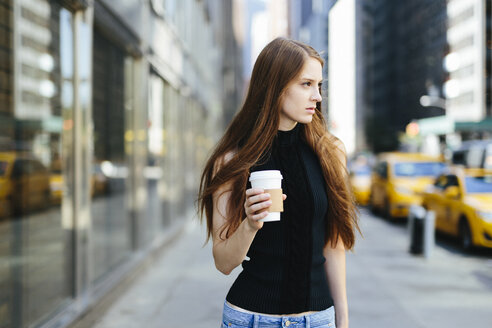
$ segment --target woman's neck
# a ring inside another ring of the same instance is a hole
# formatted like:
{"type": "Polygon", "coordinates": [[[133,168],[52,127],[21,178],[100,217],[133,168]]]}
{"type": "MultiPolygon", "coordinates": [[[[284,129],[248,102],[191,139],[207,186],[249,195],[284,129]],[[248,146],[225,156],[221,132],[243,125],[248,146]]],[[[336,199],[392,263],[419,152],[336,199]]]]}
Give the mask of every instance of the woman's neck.
{"type": "Polygon", "coordinates": [[[280,124],[278,130],[281,131],[289,131],[295,128],[298,124],[297,122],[293,122],[292,124],[280,124]]]}

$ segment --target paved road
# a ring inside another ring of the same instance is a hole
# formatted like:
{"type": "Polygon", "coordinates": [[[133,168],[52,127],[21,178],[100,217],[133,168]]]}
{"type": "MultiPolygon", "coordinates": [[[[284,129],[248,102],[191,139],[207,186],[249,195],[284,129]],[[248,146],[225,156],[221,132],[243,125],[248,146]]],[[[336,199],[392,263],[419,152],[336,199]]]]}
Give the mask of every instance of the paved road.
{"type": "Polygon", "coordinates": [[[482,251],[469,256],[461,252],[453,241],[440,237],[430,259],[410,255],[407,251],[409,245],[406,226],[402,224],[394,224],[372,216],[367,211],[362,210],[361,224],[365,238],[358,242],[355,253],[348,254],[348,291],[350,303],[351,327],[420,327],[424,328],[457,327],[492,327],[492,253],[482,251]]]}
{"type": "MultiPolygon", "coordinates": [[[[478,252],[472,255],[463,254],[450,240],[440,238],[430,260],[408,254],[408,239],[405,226],[388,222],[373,216],[364,209],[360,212],[364,238],[359,240],[355,252],[347,255],[348,288],[351,328],[407,327],[438,328],[463,327],[492,328],[492,252],[478,252]]],[[[206,328],[219,326],[222,304],[228,288],[239,272],[239,267],[229,276],[224,276],[214,269],[210,244],[202,248],[204,237],[203,228],[191,221],[186,232],[176,243],[165,249],[158,261],[135,281],[104,313],[94,310],[73,327],[120,328],[140,327],[151,328],[206,328]]]]}

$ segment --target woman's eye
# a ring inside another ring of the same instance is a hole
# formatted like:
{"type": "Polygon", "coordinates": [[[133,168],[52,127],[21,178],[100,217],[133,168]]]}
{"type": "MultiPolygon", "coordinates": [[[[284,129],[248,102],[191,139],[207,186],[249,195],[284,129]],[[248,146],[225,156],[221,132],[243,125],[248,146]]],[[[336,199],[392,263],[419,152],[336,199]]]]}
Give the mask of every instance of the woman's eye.
{"type": "Polygon", "coordinates": [[[311,86],[311,82],[307,82],[303,83],[303,85],[310,86],[311,86]]]}

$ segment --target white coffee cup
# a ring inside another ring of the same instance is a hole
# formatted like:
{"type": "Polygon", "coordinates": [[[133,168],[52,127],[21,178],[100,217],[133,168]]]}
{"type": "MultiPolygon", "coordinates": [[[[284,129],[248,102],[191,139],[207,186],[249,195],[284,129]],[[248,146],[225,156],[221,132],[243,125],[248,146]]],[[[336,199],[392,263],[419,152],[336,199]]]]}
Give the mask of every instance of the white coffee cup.
{"type": "Polygon", "coordinates": [[[269,213],[266,217],[260,220],[261,222],[278,221],[280,220],[280,213],[283,212],[283,203],[282,190],[281,186],[282,176],[279,170],[265,170],[261,171],[251,172],[249,180],[250,181],[252,188],[260,188],[265,190],[265,192],[270,194],[270,200],[273,204],[267,209],[269,213]]]}

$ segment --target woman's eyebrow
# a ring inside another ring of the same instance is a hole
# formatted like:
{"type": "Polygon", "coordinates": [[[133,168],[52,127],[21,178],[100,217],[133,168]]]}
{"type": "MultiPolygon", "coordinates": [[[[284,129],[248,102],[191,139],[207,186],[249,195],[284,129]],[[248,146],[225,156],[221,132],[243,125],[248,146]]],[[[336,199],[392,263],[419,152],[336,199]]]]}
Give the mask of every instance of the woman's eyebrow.
{"type": "Polygon", "coordinates": [[[322,80],[317,81],[309,77],[302,77],[299,79],[308,81],[312,82],[316,82],[321,83],[324,81],[322,80]]]}

